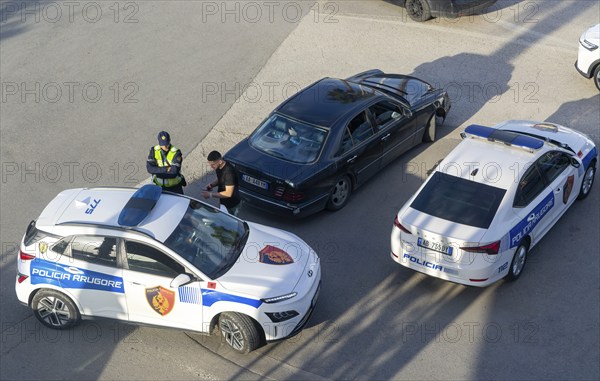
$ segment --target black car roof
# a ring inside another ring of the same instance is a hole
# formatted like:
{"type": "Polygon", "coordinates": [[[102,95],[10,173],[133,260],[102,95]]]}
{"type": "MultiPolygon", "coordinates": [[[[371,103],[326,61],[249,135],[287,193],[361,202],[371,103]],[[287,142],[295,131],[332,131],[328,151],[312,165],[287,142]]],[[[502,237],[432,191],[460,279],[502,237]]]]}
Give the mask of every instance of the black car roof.
{"type": "Polygon", "coordinates": [[[331,127],[338,119],[360,106],[368,102],[380,94],[375,90],[368,87],[341,79],[329,78],[325,78],[299,92],[281,105],[274,111],[308,123],[325,127],[331,127]]]}

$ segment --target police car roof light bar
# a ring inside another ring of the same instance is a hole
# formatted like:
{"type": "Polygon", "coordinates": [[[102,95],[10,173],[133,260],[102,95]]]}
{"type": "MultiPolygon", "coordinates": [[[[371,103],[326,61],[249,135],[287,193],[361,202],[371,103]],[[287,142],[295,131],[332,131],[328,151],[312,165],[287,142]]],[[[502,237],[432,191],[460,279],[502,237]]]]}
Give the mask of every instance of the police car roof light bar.
{"type": "Polygon", "coordinates": [[[162,189],[159,185],[148,184],[150,185],[145,185],[138,189],[132,196],[122,210],[118,218],[118,224],[127,227],[134,227],[140,224],[145,219],[156,204],[162,193],[162,189]]]}
{"type": "Polygon", "coordinates": [[[483,138],[489,140],[487,141],[502,143],[511,146],[527,150],[528,152],[532,152],[543,147],[545,141],[529,136],[512,131],[501,130],[479,125],[469,125],[461,135],[464,140],[468,136],[483,138]]]}

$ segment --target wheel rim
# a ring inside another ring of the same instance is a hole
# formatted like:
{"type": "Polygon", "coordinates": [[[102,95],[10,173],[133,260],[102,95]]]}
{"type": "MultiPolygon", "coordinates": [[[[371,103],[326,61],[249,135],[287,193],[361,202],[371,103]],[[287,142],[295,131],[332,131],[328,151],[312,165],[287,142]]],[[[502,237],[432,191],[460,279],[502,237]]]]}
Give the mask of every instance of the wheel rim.
{"type": "Polygon", "coordinates": [[[515,255],[515,258],[513,262],[512,271],[514,276],[518,276],[521,272],[524,266],[526,258],[526,249],[524,246],[520,246],[518,250],[515,255]]]}
{"type": "Polygon", "coordinates": [[[597,88],[600,89],[600,70],[598,70],[595,77],[595,80],[597,88]]]}
{"type": "Polygon", "coordinates": [[[38,313],[41,319],[50,325],[56,327],[63,327],[67,325],[71,322],[71,313],[67,305],[60,298],[52,297],[44,297],[39,302],[37,308],[38,313]]]}
{"type": "Polygon", "coordinates": [[[349,189],[350,187],[348,182],[346,179],[342,179],[337,182],[335,186],[332,194],[331,199],[332,204],[338,207],[344,204],[349,194],[349,189]]]}
{"type": "Polygon", "coordinates": [[[220,328],[223,336],[226,342],[232,347],[236,350],[242,351],[244,347],[244,341],[243,336],[240,330],[235,323],[228,319],[224,319],[221,321],[220,328]]]}
{"type": "Polygon", "coordinates": [[[592,186],[594,177],[594,169],[593,167],[589,167],[587,171],[583,180],[582,188],[583,194],[588,194],[592,186]]]}
{"type": "Polygon", "coordinates": [[[421,17],[423,13],[423,9],[421,3],[418,1],[412,1],[410,4],[409,8],[411,13],[418,18],[420,18],[421,17]]]}

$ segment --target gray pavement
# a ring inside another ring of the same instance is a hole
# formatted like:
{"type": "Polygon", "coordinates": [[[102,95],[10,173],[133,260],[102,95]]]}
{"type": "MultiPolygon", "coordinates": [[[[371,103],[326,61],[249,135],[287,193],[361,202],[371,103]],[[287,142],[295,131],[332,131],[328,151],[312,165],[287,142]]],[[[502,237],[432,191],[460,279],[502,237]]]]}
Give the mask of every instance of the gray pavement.
{"type": "Polygon", "coordinates": [[[240,3],[238,13],[225,15],[220,2],[146,2],[122,3],[120,20],[138,8],[136,25],[114,22],[113,3],[100,3],[111,21],[86,22],[38,23],[18,22],[3,2],[0,38],[0,58],[3,92],[0,115],[2,144],[2,191],[1,198],[3,258],[0,265],[2,309],[1,378],[204,379],[506,379],[598,379],[599,350],[600,276],[598,228],[600,221],[600,189],[596,184],[589,198],[573,206],[532,253],[523,277],[516,283],[500,282],[486,289],[469,288],[436,280],[400,267],[389,258],[389,235],[395,213],[418,187],[429,169],[458,143],[458,134],[468,123],[493,124],[509,118],[554,121],[587,133],[600,145],[600,96],[593,85],[574,70],[579,34],[600,18],[598,1],[499,1],[487,15],[417,24],[408,20],[401,9],[382,1],[301,3],[305,12],[298,22],[289,14],[269,20],[263,3],[263,16],[257,23],[251,8],[240,3]],[[318,306],[307,328],[296,338],[266,346],[245,357],[234,355],[218,339],[172,330],[132,326],[110,321],[87,322],[61,335],[41,328],[27,309],[18,305],[14,296],[15,244],[26,225],[59,190],[75,186],[137,184],[145,178],[143,160],[157,130],[167,127],[186,154],[184,171],[194,182],[185,192],[195,195],[206,181],[205,154],[214,148],[225,151],[249,133],[277,104],[297,90],[324,76],[345,77],[370,68],[415,75],[449,91],[454,105],[436,143],[419,146],[392,164],[354,194],[350,204],[338,213],[321,213],[302,221],[289,221],[245,208],[241,217],[292,231],[302,237],[320,254],[323,268],[323,286],[318,306]],[[72,102],[65,96],[52,104],[53,83],[78,82],[90,91],[72,102]],[[21,83],[40,83],[40,101],[23,89],[21,83]],[[94,82],[103,89],[102,98],[90,103],[94,82]],[[64,167],[78,162],[73,181],[66,178],[64,167]],[[96,182],[89,181],[96,166],[104,173],[96,182]],[[126,94],[133,94],[138,103],[125,103],[126,94]],[[118,102],[110,85],[119,82],[118,102]],[[63,175],[58,178],[51,171],[63,166],[63,175]],[[25,361],[35,356],[36,367],[25,361]]]}

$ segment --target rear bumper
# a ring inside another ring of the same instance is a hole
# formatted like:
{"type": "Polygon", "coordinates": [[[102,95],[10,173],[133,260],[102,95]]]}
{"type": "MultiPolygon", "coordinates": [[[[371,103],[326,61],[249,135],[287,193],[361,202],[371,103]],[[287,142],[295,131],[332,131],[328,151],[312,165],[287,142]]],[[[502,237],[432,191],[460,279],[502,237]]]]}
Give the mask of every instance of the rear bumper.
{"type": "Polygon", "coordinates": [[[245,204],[278,215],[290,217],[304,217],[315,213],[324,209],[329,195],[327,194],[321,195],[306,202],[298,204],[292,204],[266,197],[244,188],[240,188],[240,194],[244,200],[245,204]]]}
{"type": "Polygon", "coordinates": [[[488,0],[483,2],[453,1],[444,1],[432,4],[431,12],[432,16],[437,17],[453,18],[480,13],[494,4],[498,0],[488,0]]]}
{"type": "Polygon", "coordinates": [[[508,271],[508,263],[489,264],[487,267],[475,269],[468,269],[466,268],[458,270],[443,263],[439,263],[420,258],[406,253],[398,254],[391,252],[391,258],[396,262],[403,266],[430,276],[442,279],[448,281],[465,285],[479,287],[485,287],[490,285],[505,277],[508,271]]]}

